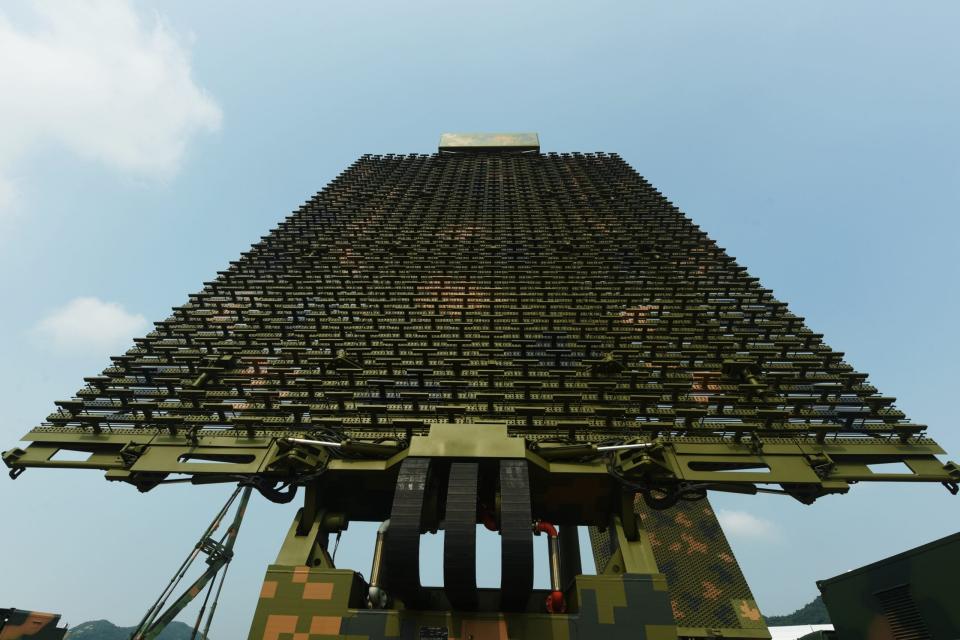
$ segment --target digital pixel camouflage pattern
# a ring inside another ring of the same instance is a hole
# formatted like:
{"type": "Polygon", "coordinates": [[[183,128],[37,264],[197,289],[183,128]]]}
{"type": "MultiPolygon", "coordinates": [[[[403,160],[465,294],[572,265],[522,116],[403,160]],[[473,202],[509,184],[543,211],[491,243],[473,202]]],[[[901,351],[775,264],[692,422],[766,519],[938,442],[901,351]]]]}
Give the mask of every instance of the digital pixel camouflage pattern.
{"type": "MultiPolygon", "coordinates": [[[[517,613],[389,610],[369,610],[364,607],[365,585],[359,575],[349,570],[314,569],[304,566],[272,565],[267,572],[249,637],[250,640],[325,640],[329,638],[368,640],[384,638],[470,640],[507,640],[513,638],[672,640],[677,637],[671,613],[666,583],[660,575],[577,576],[567,614],[548,614],[537,607],[548,592],[535,592],[531,599],[531,611],[517,613]]],[[[442,594],[438,591],[431,594],[442,607],[442,594]]],[[[493,590],[484,590],[483,595],[494,596],[493,590]]]]}
{"type": "MultiPolygon", "coordinates": [[[[708,500],[681,501],[671,508],[663,510],[652,510],[637,498],[634,508],[648,534],[658,568],[665,576],[670,590],[673,617],[682,635],[712,635],[712,630],[723,629],[724,637],[756,637],[757,632],[765,634],[766,629],[761,613],[708,500]]],[[[592,527],[590,532],[595,561],[599,571],[610,560],[609,533],[592,527]]]]}
{"type": "Polygon", "coordinates": [[[22,639],[37,640],[63,640],[67,629],[58,627],[61,615],[55,614],[11,608],[9,609],[0,609],[0,640],[18,640],[22,639]]]}

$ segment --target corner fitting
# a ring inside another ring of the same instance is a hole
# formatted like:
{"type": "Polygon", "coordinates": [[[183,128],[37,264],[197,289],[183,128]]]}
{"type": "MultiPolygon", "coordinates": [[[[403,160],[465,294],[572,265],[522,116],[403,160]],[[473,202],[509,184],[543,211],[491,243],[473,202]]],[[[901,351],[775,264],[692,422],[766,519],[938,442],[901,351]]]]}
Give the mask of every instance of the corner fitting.
{"type": "Polygon", "coordinates": [[[2,453],[2,460],[10,470],[8,474],[11,479],[15,480],[25,471],[25,467],[16,465],[17,461],[27,452],[25,450],[18,448],[14,448],[2,453]]]}

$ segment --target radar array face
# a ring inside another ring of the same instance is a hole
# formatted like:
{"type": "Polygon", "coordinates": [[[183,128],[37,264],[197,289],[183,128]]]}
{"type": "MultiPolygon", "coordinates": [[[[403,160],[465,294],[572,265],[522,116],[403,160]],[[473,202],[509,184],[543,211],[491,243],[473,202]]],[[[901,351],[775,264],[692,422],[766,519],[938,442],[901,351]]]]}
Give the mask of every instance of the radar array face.
{"type": "MultiPolygon", "coordinates": [[[[627,541],[638,541],[633,495],[643,496],[637,511],[677,508],[715,488],[750,493],[772,486],[806,503],[867,480],[936,481],[955,491],[959,470],[935,459],[943,451],[856,370],[617,155],[540,153],[531,148],[447,147],[441,154],[364,156],[236,261],[96,377],[26,437],[32,445],[3,454],[14,475],[34,465],[99,468],[146,491],[177,473],[224,483],[244,479],[278,500],[277,483],[308,488],[306,509],[342,513],[346,519],[407,522],[383,543],[386,554],[412,550],[421,532],[444,526],[444,513],[456,493],[458,514],[504,532],[520,518],[521,541],[503,552],[525,568],[532,519],[608,530],[606,541],[596,546],[601,574],[626,553],[613,535],[622,528],[627,541]],[[905,461],[909,474],[872,473],[869,463],[905,461]],[[50,460],[61,449],[88,451],[85,462],[50,460]],[[522,473],[507,484],[507,460],[522,461],[522,473]],[[416,488],[393,495],[398,474],[416,488]]],[[[406,602],[447,608],[426,596],[415,575],[391,581],[406,602]]],[[[471,584],[450,585],[450,600],[496,610],[471,584]]],[[[499,610],[523,610],[531,588],[520,590],[503,599],[499,610]]],[[[746,584],[733,589],[753,616],[746,584]]]]}

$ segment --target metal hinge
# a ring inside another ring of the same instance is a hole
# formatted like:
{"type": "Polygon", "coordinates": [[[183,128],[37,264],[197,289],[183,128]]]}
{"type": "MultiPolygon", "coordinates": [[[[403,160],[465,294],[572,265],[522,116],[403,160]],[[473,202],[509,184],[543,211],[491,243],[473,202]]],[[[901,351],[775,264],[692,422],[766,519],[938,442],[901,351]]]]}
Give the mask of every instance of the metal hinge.
{"type": "Polygon", "coordinates": [[[2,460],[10,469],[8,476],[15,481],[25,470],[25,467],[17,466],[16,463],[22,456],[26,454],[26,450],[19,448],[14,448],[2,453],[2,460]]]}

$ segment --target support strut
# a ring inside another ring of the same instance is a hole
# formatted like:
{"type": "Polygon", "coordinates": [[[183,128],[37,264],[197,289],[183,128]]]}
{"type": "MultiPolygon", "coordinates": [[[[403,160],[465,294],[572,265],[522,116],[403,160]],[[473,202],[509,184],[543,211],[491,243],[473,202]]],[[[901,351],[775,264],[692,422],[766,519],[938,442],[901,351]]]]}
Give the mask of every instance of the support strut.
{"type": "MultiPolygon", "coordinates": [[[[212,581],[221,570],[225,571],[233,556],[233,549],[249,500],[252,486],[238,487],[218,514],[194,549],[178,570],[174,577],[148,611],[133,634],[134,640],[154,640],[176,617],[208,584],[213,585],[212,581]],[[208,567],[175,602],[164,610],[167,599],[173,592],[192,563],[201,552],[205,553],[209,556],[206,561],[208,567]],[[241,497],[235,516],[229,528],[219,542],[210,537],[219,526],[226,513],[239,493],[241,497]]],[[[201,619],[198,617],[194,632],[199,626],[201,619]]],[[[209,613],[212,617],[216,607],[214,603],[214,609],[209,613]]]]}

